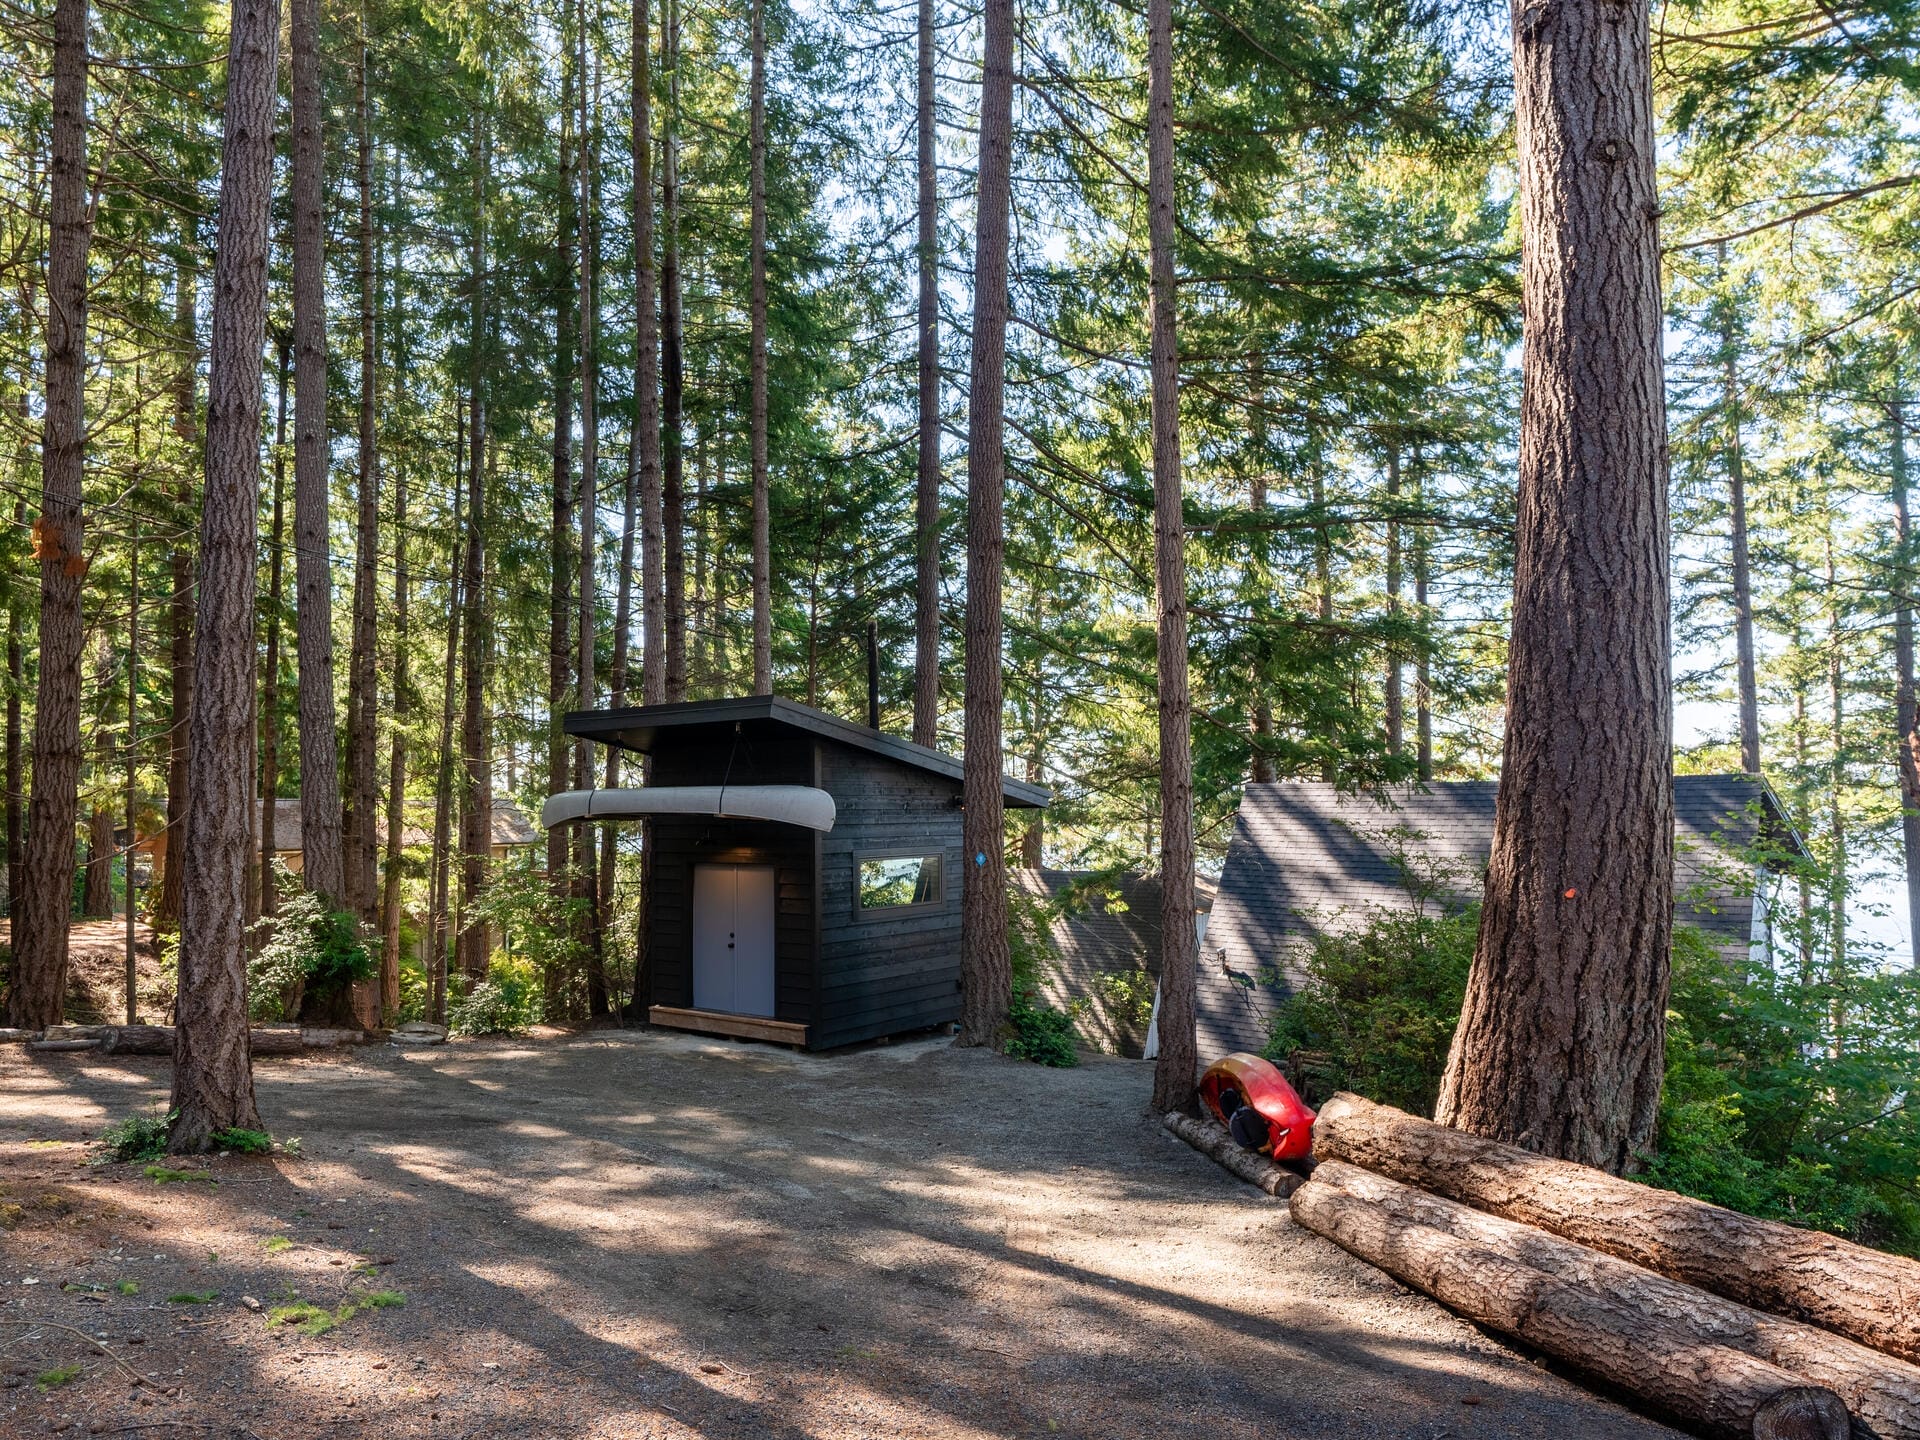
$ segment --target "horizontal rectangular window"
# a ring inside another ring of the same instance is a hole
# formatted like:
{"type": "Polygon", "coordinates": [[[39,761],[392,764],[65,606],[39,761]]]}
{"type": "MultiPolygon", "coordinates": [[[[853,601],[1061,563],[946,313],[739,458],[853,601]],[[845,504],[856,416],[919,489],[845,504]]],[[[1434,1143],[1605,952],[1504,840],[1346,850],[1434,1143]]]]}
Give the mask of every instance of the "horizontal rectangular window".
{"type": "Polygon", "coordinates": [[[941,865],[939,855],[865,858],[858,862],[859,908],[864,911],[933,904],[941,900],[941,865]]]}

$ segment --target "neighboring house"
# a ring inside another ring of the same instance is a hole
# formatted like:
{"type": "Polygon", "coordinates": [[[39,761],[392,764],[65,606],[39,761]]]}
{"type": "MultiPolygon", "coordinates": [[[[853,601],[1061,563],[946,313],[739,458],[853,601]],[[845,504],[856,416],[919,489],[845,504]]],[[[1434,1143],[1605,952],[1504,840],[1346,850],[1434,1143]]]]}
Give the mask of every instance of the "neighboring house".
{"type": "MultiPolygon", "coordinates": [[[[492,802],[491,854],[496,861],[517,849],[543,843],[543,835],[514,803],[496,796],[492,802]]],[[[302,823],[299,799],[275,799],[275,855],[295,874],[302,869],[302,823]]],[[[401,842],[408,847],[426,847],[432,843],[433,812],[430,806],[410,804],[401,842]]],[[[386,842],[384,806],[374,820],[375,842],[384,849],[386,842]]],[[[253,833],[256,851],[262,831],[262,806],[256,801],[253,833]]],[[[458,821],[456,816],[450,829],[450,844],[458,848],[458,821]]]]}
{"type": "MultiPolygon", "coordinates": [[[[1158,979],[1161,954],[1161,888],[1159,875],[1021,868],[1010,871],[1011,884],[1032,900],[1056,908],[1050,929],[1055,964],[1043,980],[1042,995],[1051,1005],[1074,1014],[1079,1038],[1093,1048],[1132,1057],[1141,1056],[1147,1035],[1153,989],[1133,978],[1142,974],[1158,979]]],[[[1195,919],[1203,942],[1212,901],[1212,884],[1196,878],[1195,919]]]]}
{"type": "MultiPolygon", "coordinates": [[[[1203,1064],[1238,1049],[1258,1053],[1266,1045],[1274,1011],[1300,985],[1299,955],[1313,936],[1354,923],[1371,907],[1412,905],[1410,881],[1456,901],[1477,895],[1492,841],[1496,782],[1434,782],[1382,792],[1342,793],[1326,783],[1290,781],[1246,785],[1199,964],[1196,999],[1199,1057],[1203,1064]]],[[[1765,874],[1748,857],[1758,841],[1797,855],[1805,850],[1770,788],[1758,776],[1676,776],[1676,919],[1707,931],[1729,953],[1768,945],[1765,874]]]]}

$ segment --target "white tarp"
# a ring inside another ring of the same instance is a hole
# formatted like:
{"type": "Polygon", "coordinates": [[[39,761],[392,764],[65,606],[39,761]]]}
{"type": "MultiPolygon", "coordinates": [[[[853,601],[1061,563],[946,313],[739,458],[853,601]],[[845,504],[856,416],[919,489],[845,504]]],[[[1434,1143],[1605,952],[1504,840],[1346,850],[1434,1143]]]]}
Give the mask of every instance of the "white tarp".
{"type": "Polygon", "coordinates": [[[546,827],[583,819],[630,818],[658,815],[708,815],[716,817],[766,820],[803,826],[824,832],[832,829],[837,814],[833,798],[823,789],[793,785],[735,785],[574,790],[549,796],[541,808],[541,823],[546,827]]]}

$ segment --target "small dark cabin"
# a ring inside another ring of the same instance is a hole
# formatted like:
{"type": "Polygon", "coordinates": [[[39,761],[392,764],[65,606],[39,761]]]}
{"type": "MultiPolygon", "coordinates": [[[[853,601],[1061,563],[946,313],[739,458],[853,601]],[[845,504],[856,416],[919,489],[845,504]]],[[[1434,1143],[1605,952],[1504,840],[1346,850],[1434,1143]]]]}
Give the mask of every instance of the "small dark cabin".
{"type": "MultiPolygon", "coordinates": [[[[652,757],[648,792],[683,787],[811,787],[832,797],[831,830],[724,813],[650,813],[653,854],[647,925],[651,974],[649,1020],[675,1028],[769,1040],[817,1051],[947,1023],[959,1018],[962,766],[959,759],[781,698],[765,696],[569,713],[565,733],[652,757]]],[[[1050,799],[1045,789],[1006,778],[1003,793],[1009,807],[1040,808],[1050,799]]]]}

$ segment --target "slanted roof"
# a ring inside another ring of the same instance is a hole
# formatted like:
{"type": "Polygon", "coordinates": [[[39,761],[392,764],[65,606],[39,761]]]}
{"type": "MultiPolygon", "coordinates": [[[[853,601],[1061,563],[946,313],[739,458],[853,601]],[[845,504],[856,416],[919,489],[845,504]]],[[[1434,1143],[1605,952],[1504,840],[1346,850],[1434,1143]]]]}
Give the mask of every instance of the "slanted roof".
{"type": "MultiPolygon", "coordinates": [[[[960,782],[964,775],[959,758],[859,725],[799,703],[770,695],[567,713],[563,722],[565,733],[640,753],[651,753],[664,733],[683,739],[727,743],[736,725],[747,727],[748,733],[797,732],[885,757],[897,763],[960,782]]],[[[1045,808],[1052,796],[1045,788],[1003,776],[1005,803],[1014,808],[1045,808]]]]}
{"type": "MultiPolygon", "coordinates": [[[[1160,874],[1017,868],[1008,873],[1014,888],[1043,903],[1065,903],[1049,929],[1057,965],[1043,980],[1042,991],[1050,1002],[1076,1015],[1076,1028],[1088,1042],[1120,1054],[1139,1055],[1146,1031],[1116,1025],[1103,1004],[1098,977],[1108,973],[1144,969],[1157,977],[1160,969],[1162,942],[1160,874]]],[[[1195,913],[1205,913],[1213,904],[1211,884],[1196,877],[1195,913]]]]}
{"type": "MultiPolygon", "coordinates": [[[[541,837],[528,818],[513,802],[496,796],[492,803],[492,845],[496,847],[515,847],[537,844],[541,837]]],[[[275,800],[275,851],[280,854],[299,853],[303,851],[300,800],[283,798],[275,800]]],[[[407,807],[407,822],[402,835],[403,845],[424,846],[431,843],[432,810],[426,805],[414,804],[407,807]]],[[[374,826],[376,844],[386,844],[385,811],[383,806],[376,816],[374,826]]],[[[260,833],[261,814],[256,800],[255,835],[260,833]]]]}
{"type": "MultiPolygon", "coordinates": [[[[1201,955],[1196,997],[1200,1057],[1205,1062],[1234,1050],[1264,1048],[1273,1010],[1301,981],[1296,958],[1301,943],[1370,908],[1409,905],[1408,868],[1460,899],[1477,893],[1491,847],[1496,781],[1436,782],[1373,793],[1343,794],[1324,782],[1289,781],[1246,785],[1201,955]]],[[[1754,898],[1751,868],[1739,853],[1764,840],[1794,854],[1805,852],[1772,791],[1759,776],[1737,775],[1676,776],[1676,918],[1709,932],[1724,949],[1744,952],[1752,937],[1754,898]]]]}

